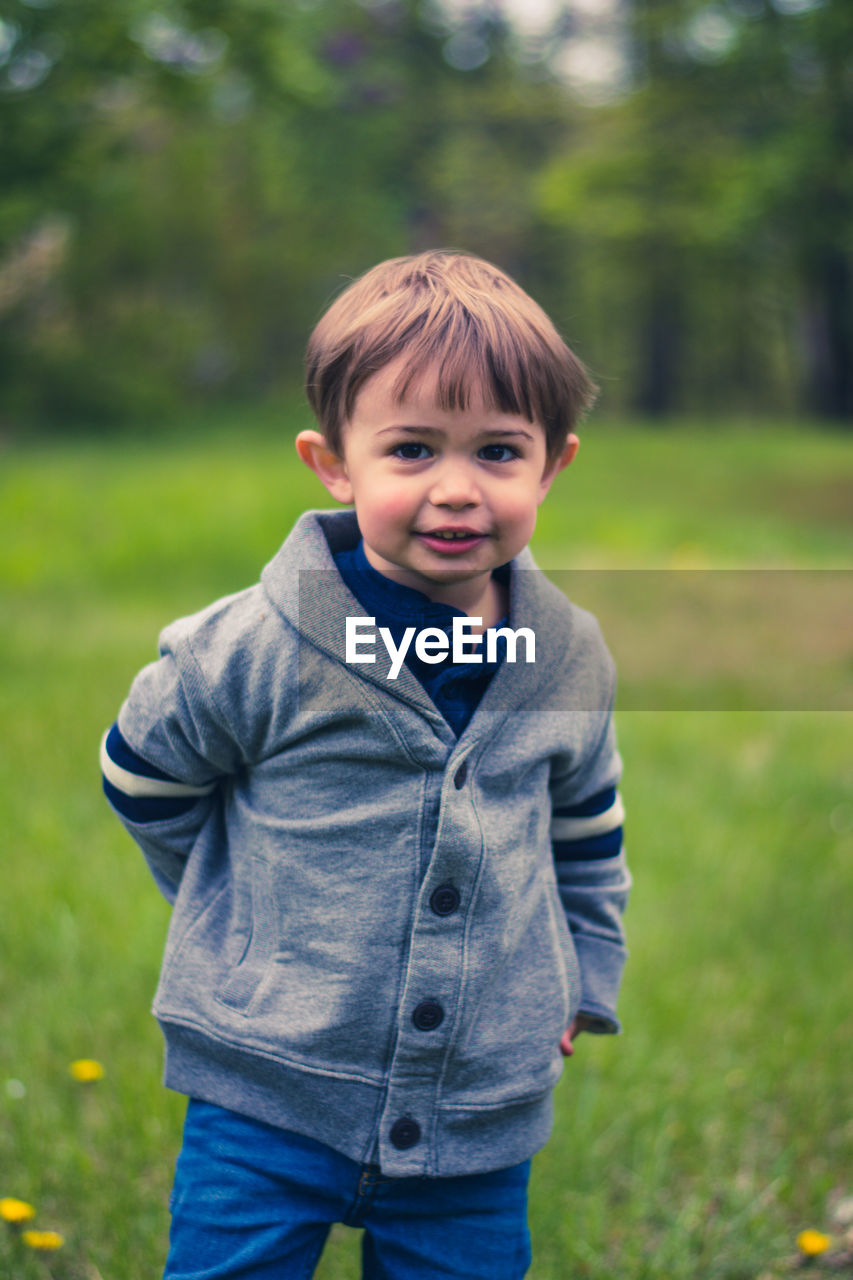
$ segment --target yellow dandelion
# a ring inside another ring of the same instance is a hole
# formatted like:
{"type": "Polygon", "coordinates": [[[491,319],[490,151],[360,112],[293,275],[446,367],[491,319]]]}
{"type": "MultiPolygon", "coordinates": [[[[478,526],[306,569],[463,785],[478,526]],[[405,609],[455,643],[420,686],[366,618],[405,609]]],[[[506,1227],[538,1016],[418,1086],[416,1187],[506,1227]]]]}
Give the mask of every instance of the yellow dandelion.
{"type": "Polygon", "coordinates": [[[19,1224],[32,1219],[36,1212],[34,1207],[26,1202],[12,1197],[0,1198],[0,1219],[11,1224],[19,1224]]]}
{"type": "Polygon", "coordinates": [[[26,1245],[35,1250],[44,1251],[54,1251],[64,1246],[64,1237],[58,1232],[51,1230],[27,1230],[22,1233],[22,1239],[26,1245]]]}
{"type": "Polygon", "coordinates": [[[802,1254],[808,1257],[815,1257],[825,1252],[831,1246],[831,1238],[822,1232],[812,1229],[803,1230],[797,1237],[796,1242],[802,1254]]]}
{"type": "Polygon", "coordinates": [[[101,1063],[92,1059],[80,1059],[70,1063],[69,1070],[72,1077],[80,1083],[91,1083],[102,1079],[105,1074],[105,1070],[101,1063]]]}

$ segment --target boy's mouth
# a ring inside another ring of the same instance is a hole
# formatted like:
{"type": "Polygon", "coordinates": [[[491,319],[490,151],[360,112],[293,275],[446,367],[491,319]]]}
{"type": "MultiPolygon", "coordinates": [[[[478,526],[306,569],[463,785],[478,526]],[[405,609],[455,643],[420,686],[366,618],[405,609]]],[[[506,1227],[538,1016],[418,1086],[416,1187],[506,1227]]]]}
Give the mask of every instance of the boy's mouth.
{"type": "Polygon", "coordinates": [[[459,553],[472,548],[484,540],[487,535],[483,532],[467,528],[446,527],[425,531],[417,531],[417,537],[432,548],[442,552],[459,553]]]}

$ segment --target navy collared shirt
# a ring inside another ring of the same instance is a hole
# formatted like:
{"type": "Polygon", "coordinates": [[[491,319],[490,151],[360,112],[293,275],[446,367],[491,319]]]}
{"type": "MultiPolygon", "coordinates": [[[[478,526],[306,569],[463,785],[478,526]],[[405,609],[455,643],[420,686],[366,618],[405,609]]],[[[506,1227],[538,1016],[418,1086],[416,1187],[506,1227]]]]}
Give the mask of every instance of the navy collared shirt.
{"type": "MultiPolygon", "coordinates": [[[[375,617],[377,627],[387,627],[396,645],[400,645],[407,627],[439,627],[450,639],[454,617],[466,617],[464,611],[443,603],[431,601],[426,595],[383,575],[369,563],[361,540],[356,548],[335,553],[334,560],[344,583],[365,609],[366,615],[375,617]]],[[[425,663],[415,654],[414,644],[409,647],[405,662],[458,737],[467,725],[506,652],[505,639],[498,636],[497,661],[476,663],[454,663],[450,652],[438,663],[425,663]]],[[[509,566],[502,566],[494,571],[499,580],[508,581],[509,566]]],[[[502,619],[498,626],[508,626],[508,619],[502,619]]]]}

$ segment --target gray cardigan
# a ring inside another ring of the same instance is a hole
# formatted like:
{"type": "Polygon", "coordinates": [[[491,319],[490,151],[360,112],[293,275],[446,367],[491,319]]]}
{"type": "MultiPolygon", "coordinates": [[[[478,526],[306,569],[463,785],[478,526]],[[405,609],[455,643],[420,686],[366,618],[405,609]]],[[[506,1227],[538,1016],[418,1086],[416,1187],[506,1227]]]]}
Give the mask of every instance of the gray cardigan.
{"type": "Polygon", "coordinates": [[[388,680],[390,660],[380,643],[372,666],[345,662],[345,619],[364,612],[338,576],[331,553],[359,538],[354,512],[306,513],[255,586],[171,625],[161,634],[161,658],[138,674],[117,722],[128,745],[196,802],[175,818],[127,825],[174,909],[154,1010],[167,1039],[166,1083],[177,1090],[320,1140],[358,1161],[378,1160],[387,1175],[454,1175],[505,1167],[527,1158],[547,1141],[552,1121],[551,1093],[561,1071],[560,1036],[580,1008],[616,1031],[615,1001],[625,955],[621,921],[630,881],[622,853],[554,863],[551,827],[603,820],[553,818],[553,811],[584,813],[583,801],[617,784],[621,767],[612,731],[613,666],[593,617],[574,606],[536,570],[528,551],[511,563],[510,624],[535,629],[536,661],[501,664],[464,733],[457,739],[408,667],[388,680]]]}

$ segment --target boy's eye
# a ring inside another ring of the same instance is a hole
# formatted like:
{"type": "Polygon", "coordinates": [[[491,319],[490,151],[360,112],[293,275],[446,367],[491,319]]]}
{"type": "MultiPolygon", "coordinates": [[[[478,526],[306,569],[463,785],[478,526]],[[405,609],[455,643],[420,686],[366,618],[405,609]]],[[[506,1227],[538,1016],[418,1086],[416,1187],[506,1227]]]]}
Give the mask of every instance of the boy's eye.
{"type": "Polygon", "coordinates": [[[520,455],[517,450],[511,446],[502,444],[491,444],[483,447],[480,451],[480,455],[485,461],[494,462],[506,462],[516,458],[520,455]]]}
{"type": "Polygon", "coordinates": [[[394,455],[407,460],[420,460],[430,456],[430,452],[426,445],[418,442],[404,442],[394,446],[393,451],[394,455]]]}

